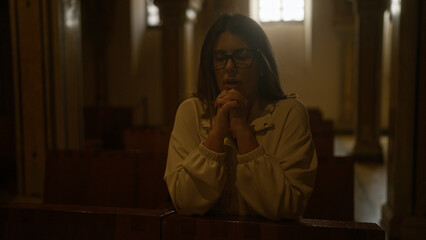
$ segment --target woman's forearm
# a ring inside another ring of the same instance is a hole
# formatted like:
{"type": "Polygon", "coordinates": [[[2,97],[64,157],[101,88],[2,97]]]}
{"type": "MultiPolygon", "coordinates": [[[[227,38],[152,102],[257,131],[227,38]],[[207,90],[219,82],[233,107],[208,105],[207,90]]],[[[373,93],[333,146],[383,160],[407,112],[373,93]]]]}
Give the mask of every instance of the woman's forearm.
{"type": "Polygon", "coordinates": [[[205,140],[203,144],[205,147],[215,152],[222,153],[224,152],[224,136],[222,136],[214,131],[213,129],[209,134],[205,140]]]}
{"type": "Polygon", "coordinates": [[[247,125],[247,127],[240,130],[235,133],[235,137],[237,142],[238,150],[239,155],[245,154],[250,152],[257,148],[259,144],[252,130],[247,125]]]}

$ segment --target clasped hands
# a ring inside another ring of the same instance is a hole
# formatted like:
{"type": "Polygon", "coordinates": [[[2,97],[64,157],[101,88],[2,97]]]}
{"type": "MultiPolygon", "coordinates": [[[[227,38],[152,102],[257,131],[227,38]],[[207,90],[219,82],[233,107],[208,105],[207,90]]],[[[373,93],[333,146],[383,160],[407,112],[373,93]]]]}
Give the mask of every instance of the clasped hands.
{"type": "Polygon", "coordinates": [[[224,152],[224,137],[231,136],[236,140],[239,154],[243,154],[251,151],[259,146],[259,145],[248,123],[249,105],[248,100],[240,93],[236,89],[225,90],[220,93],[216,99],[215,104],[217,111],[212,128],[203,145],[216,152],[224,152]]]}
{"type": "Polygon", "coordinates": [[[241,93],[234,89],[229,90],[224,90],[220,93],[216,99],[215,104],[217,111],[212,131],[218,131],[220,136],[225,137],[229,135],[236,138],[241,131],[249,130],[248,122],[247,121],[249,109],[248,108],[248,101],[241,93]]]}

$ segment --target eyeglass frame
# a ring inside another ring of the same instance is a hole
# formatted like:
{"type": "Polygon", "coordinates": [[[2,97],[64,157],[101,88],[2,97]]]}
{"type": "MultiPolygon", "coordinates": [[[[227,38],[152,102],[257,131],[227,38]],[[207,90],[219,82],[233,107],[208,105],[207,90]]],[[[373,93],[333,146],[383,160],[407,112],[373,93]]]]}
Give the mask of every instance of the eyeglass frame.
{"type": "MultiPolygon", "coordinates": [[[[215,71],[221,70],[225,68],[228,63],[228,61],[230,58],[233,64],[234,64],[235,68],[240,69],[246,69],[250,68],[253,64],[255,60],[257,55],[261,53],[259,49],[240,48],[235,50],[234,50],[232,54],[225,54],[225,53],[221,51],[220,53],[224,55],[225,59],[225,64],[220,68],[215,68],[214,63],[215,59],[213,59],[213,65],[212,69],[215,71]],[[235,60],[234,59],[234,54],[239,51],[241,51],[242,50],[246,50],[254,52],[254,54],[253,58],[251,62],[248,66],[244,67],[238,67],[235,60]]],[[[214,57],[214,54],[218,53],[218,51],[214,51],[213,54],[214,57]]]]}

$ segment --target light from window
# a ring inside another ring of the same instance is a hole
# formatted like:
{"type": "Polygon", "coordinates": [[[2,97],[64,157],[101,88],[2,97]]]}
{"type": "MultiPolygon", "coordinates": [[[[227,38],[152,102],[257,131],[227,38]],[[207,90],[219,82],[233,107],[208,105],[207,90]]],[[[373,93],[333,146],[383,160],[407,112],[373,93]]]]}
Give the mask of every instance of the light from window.
{"type": "Polygon", "coordinates": [[[396,15],[400,14],[401,6],[401,0],[392,0],[391,3],[391,13],[396,15]]]}
{"type": "Polygon", "coordinates": [[[146,4],[147,10],[147,25],[152,27],[155,26],[160,26],[161,24],[160,18],[159,9],[154,3],[154,0],[147,0],[147,6],[146,4]]]}
{"type": "Polygon", "coordinates": [[[304,0],[259,0],[259,20],[262,22],[288,21],[304,21],[304,0]]]}

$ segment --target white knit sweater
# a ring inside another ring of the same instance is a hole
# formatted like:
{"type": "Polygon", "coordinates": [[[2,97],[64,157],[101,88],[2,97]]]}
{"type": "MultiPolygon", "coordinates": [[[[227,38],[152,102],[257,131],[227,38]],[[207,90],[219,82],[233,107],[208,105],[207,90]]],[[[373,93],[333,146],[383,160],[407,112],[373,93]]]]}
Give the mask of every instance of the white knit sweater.
{"type": "Polygon", "coordinates": [[[252,113],[253,119],[250,124],[260,146],[256,149],[244,155],[238,155],[237,145],[232,138],[225,138],[225,153],[215,153],[202,145],[211,128],[209,119],[202,119],[203,109],[200,101],[196,98],[191,98],[184,101],[178,109],[173,130],[171,136],[166,169],[164,178],[167,184],[174,206],[179,213],[187,215],[203,215],[209,211],[217,214],[234,215],[260,215],[270,219],[296,218],[301,216],[306,206],[314,185],[317,165],[317,159],[311,136],[306,108],[300,101],[292,98],[284,99],[263,108],[256,104],[252,113]]]}

